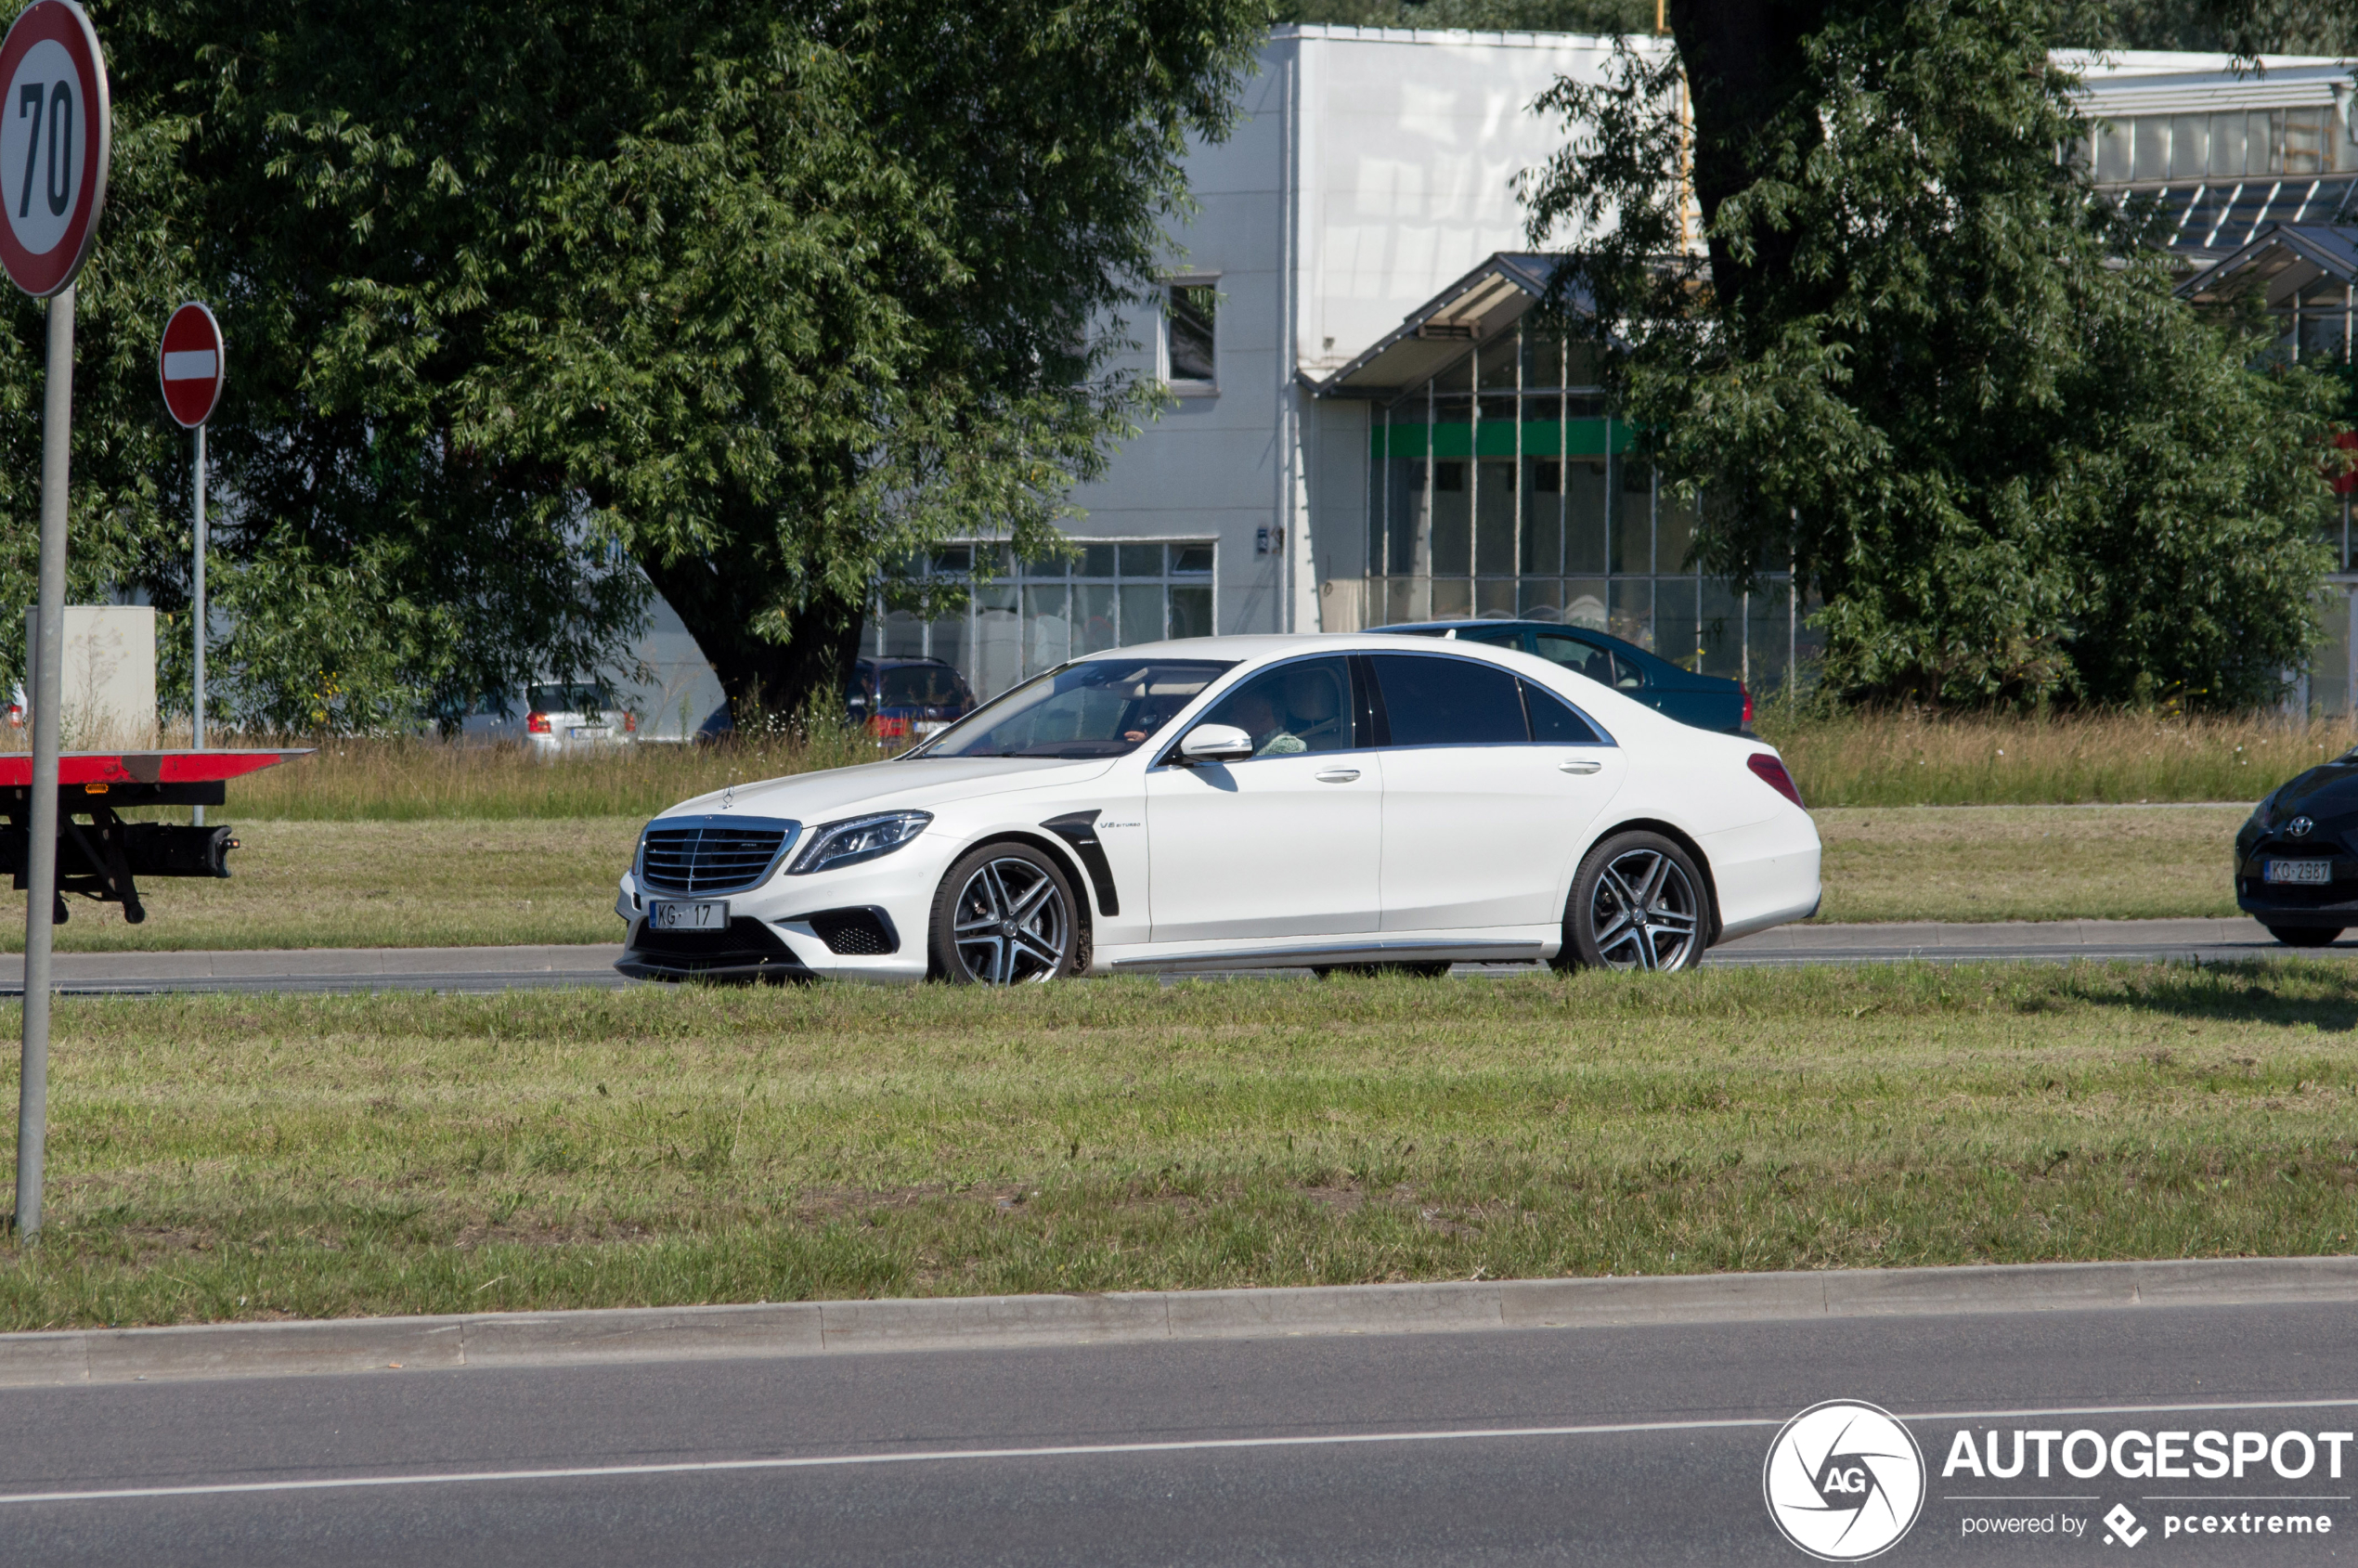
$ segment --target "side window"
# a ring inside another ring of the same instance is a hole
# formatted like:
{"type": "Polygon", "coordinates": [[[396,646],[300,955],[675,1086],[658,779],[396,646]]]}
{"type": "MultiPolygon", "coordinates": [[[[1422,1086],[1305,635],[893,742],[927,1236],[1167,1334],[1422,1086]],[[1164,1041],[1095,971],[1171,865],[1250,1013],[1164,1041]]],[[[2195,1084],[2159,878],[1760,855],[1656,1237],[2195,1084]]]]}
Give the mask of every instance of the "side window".
{"type": "Polygon", "coordinates": [[[1215,705],[1199,722],[1230,725],[1245,730],[1254,742],[1256,758],[1347,750],[1353,746],[1349,673],[1345,657],[1334,656],[1290,663],[1252,677],[1215,705]]]}
{"type": "Polygon", "coordinates": [[[1615,654],[1613,657],[1613,679],[1612,683],[1618,689],[1626,691],[1642,688],[1649,684],[1647,673],[1641,666],[1623,654],[1615,654]]]}
{"type": "Polygon", "coordinates": [[[1521,686],[1533,740],[1541,743],[1587,745],[1601,744],[1603,738],[1587,719],[1553,693],[1522,680],[1521,686]]]}
{"type": "Polygon", "coordinates": [[[1521,633],[1513,629],[1501,629],[1496,630],[1477,628],[1473,629],[1460,629],[1458,634],[1458,641],[1520,649],[1521,633]]]}
{"type": "Polygon", "coordinates": [[[1607,652],[1571,636],[1548,632],[1535,633],[1535,647],[1539,656],[1609,686],[1613,684],[1611,655],[1607,652]]]}
{"type": "Polygon", "coordinates": [[[1522,744],[1530,738],[1515,678],[1510,672],[1469,659],[1380,654],[1372,656],[1393,745],[1522,744]]]}

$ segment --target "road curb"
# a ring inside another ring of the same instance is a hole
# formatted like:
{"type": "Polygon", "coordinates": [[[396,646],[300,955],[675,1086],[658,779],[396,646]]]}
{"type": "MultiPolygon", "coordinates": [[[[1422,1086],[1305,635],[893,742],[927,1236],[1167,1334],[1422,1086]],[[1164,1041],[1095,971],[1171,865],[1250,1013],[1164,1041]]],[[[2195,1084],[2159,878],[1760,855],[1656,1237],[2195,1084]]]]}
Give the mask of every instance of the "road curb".
{"type": "Polygon", "coordinates": [[[907,1299],[402,1317],[0,1334],[0,1388],[177,1380],[571,1365],[1215,1339],[2261,1304],[2358,1303],[2358,1256],[1712,1275],[1011,1297],[907,1299]]]}

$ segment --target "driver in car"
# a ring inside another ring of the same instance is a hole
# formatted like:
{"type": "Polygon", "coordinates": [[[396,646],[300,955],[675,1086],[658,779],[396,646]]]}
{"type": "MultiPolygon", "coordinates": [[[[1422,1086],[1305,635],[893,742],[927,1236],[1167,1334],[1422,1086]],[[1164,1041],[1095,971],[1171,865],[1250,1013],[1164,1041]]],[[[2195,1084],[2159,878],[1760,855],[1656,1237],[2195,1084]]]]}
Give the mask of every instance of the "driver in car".
{"type": "Polygon", "coordinates": [[[1343,748],[1341,705],[1334,674],[1322,668],[1288,671],[1276,692],[1287,706],[1280,716],[1268,681],[1258,682],[1235,696],[1226,720],[1245,730],[1254,742],[1256,758],[1343,748]]]}

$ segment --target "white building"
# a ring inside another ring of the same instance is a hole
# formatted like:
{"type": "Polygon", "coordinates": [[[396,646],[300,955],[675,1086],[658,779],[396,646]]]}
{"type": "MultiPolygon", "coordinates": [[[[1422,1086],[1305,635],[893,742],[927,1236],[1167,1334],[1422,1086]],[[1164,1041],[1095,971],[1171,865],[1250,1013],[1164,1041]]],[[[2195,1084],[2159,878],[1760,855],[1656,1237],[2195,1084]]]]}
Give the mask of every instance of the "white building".
{"type": "MultiPolygon", "coordinates": [[[[1456,33],[1304,26],[1274,31],[1232,136],[1189,160],[1198,214],[1174,236],[1165,312],[1131,328],[1176,405],[1121,451],[1104,481],[1076,491],[1078,559],[1019,569],[1001,546],[973,544],[939,552],[932,569],[970,577],[974,603],[965,615],[928,626],[907,615],[880,617],[866,644],[875,654],[931,654],[957,663],[985,695],[1075,654],[1174,634],[1331,629],[1449,615],[1529,616],[1596,624],[1691,666],[1771,686],[1810,654],[1807,612],[1776,579],[1747,598],[1682,567],[1691,521],[1662,499],[1573,353],[1522,330],[1550,263],[1528,249],[1514,182],[1561,147],[1565,133],[1529,107],[1557,77],[1603,78],[1610,42],[1565,35],[1456,33]]],[[[2160,201],[2191,266],[2244,253],[2274,226],[2358,224],[2350,67],[2331,60],[2273,60],[2250,74],[2222,57],[2133,54],[2077,59],[2100,123],[2084,154],[2101,185],[2160,201]]],[[[2314,690],[2348,705],[2347,606],[2339,674],[2322,670],[2314,690]]],[[[2336,282],[2346,343],[2350,276],[2336,282]]]]}

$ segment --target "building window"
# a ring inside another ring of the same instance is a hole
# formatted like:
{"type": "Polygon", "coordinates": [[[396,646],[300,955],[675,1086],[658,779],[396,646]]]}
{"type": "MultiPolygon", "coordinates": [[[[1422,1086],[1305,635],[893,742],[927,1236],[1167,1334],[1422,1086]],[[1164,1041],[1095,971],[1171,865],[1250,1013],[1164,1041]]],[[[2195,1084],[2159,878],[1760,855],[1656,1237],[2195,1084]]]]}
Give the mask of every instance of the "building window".
{"type": "Polygon", "coordinates": [[[1216,387],[1216,284],[1205,280],[1170,283],[1165,316],[1165,380],[1181,395],[1202,395],[1216,387]]]}
{"type": "Polygon", "coordinates": [[[2332,108],[2318,107],[2198,114],[2125,116],[2102,122],[2092,131],[2092,170],[2096,183],[2105,185],[2312,177],[2358,171],[2358,147],[2332,108]]]}
{"type": "Polygon", "coordinates": [[[937,657],[958,667],[978,697],[986,698],[1071,658],[1135,643],[1214,634],[1214,545],[1208,540],[1081,543],[1076,554],[1036,562],[1017,562],[1009,547],[1000,542],[956,543],[935,550],[911,575],[921,597],[928,582],[955,582],[969,589],[965,611],[933,617],[914,609],[878,610],[862,642],[877,657],[937,657]]]}

